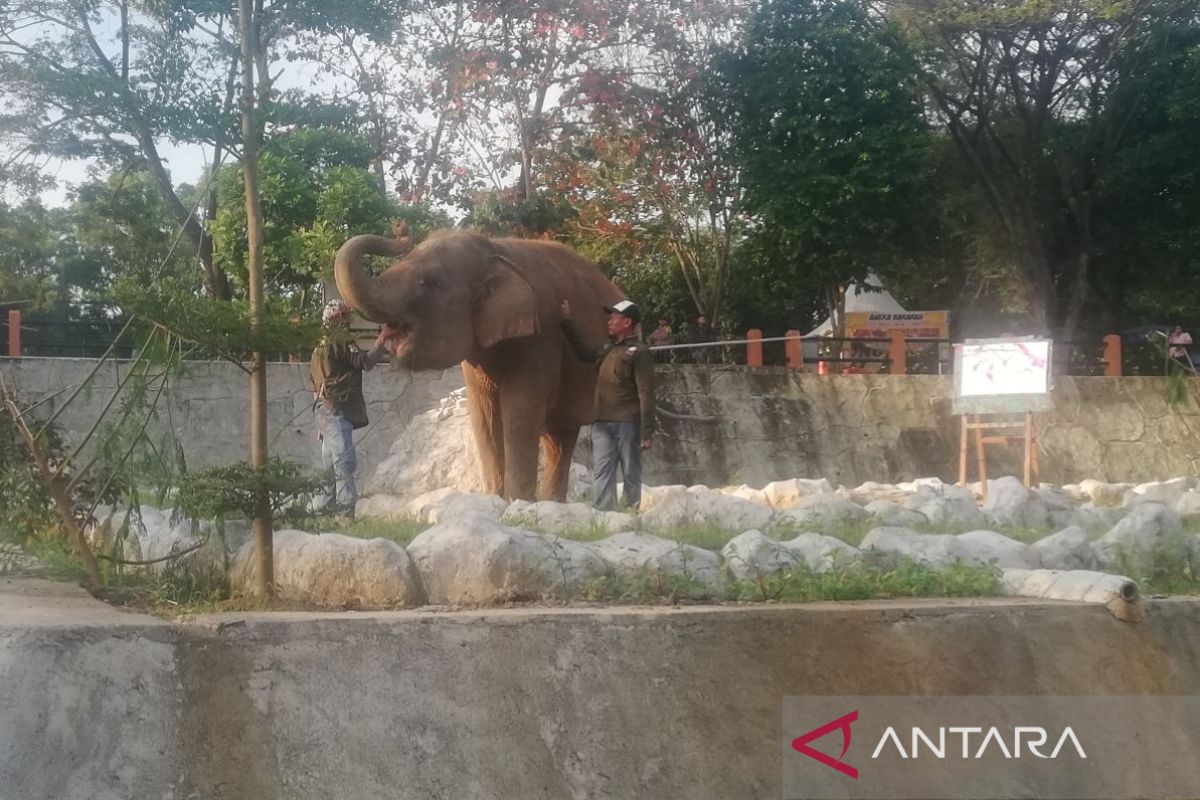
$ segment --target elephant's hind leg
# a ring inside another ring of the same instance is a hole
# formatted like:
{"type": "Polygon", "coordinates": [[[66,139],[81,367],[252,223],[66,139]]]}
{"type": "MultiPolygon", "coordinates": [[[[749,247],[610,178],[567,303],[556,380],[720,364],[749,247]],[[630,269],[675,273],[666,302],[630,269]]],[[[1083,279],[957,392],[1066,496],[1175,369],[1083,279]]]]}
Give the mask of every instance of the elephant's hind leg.
{"type": "Polygon", "coordinates": [[[579,431],[579,426],[550,429],[541,434],[543,465],[541,473],[541,484],[538,495],[539,499],[564,502],[568,488],[569,470],[579,431]]]}

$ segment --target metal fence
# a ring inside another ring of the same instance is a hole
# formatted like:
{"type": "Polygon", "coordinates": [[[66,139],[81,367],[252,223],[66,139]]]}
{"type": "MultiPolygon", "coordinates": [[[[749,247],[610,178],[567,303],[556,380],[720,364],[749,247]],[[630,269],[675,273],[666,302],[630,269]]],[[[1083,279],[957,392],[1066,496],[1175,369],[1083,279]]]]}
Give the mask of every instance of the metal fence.
{"type": "MultiPolygon", "coordinates": [[[[783,336],[765,337],[755,328],[740,338],[720,338],[702,342],[684,342],[650,346],[659,363],[714,365],[777,366],[828,374],[950,374],[953,365],[950,339],[905,337],[899,332],[888,337],[802,337],[798,331],[789,331],[783,336]]],[[[13,356],[99,358],[114,344],[124,322],[113,320],[76,321],[23,319],[19,311],[11,311],[0,319],[0,343],[8,342],[8,348],[0,353],[13,356]]],[[[1125,374],[1120,337],[1112,335],[1099,339],[1054,343],[1055,374],[1109,376],[1125,374]]],[[[137,341],[127,336],[116,345],[113,355],[118,358],[134,358],[137,341]]],[[[1141,361],[1130,365],[1130,374],[1156,374],[1141,367],[1141,361]]],[[[273,361],[296,361],[296,355],[274,354],[268,357],[273,361]]]]}

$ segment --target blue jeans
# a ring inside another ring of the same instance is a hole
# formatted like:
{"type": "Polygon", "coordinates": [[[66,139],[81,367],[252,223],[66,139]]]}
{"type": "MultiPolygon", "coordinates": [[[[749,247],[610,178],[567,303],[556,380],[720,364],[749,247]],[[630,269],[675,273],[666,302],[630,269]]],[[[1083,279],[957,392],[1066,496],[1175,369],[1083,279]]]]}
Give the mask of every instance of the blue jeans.
{"type": "Polygon", "coordinates": [[[641,456],[640,427],[637,422],[597,421],[591,424],[591,434],[593,457],[593,477],[592,496],[595,507],[602,510],[613,510],[616,504],[616,475],[619,462],[624,480],[624,504],[635,509],[639,506],[641,493],[641,456]]]}
{"type": "Polygon", "coordinates": [[[315,410],[320,441],[322,465],[326,471],[332,470],[333,482],[330,488],[331,501],[339,505],[352,507],[358,498],[354,477],[357,467],[356,452],[353,437],[353,428],[351,424],[340,411],[331,411],[322,403],[318,403],[315,410]]]}

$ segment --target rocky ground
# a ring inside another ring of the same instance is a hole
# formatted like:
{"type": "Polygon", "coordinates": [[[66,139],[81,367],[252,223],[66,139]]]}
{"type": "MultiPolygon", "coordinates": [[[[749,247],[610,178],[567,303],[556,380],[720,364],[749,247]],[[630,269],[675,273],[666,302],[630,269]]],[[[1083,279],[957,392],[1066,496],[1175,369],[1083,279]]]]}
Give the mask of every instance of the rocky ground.
{"type": "MultiPolygon", "coordinates": [[[[996,569],[1000,593],[1103,602],[1138,594],[1135,580],[1152,574],[1169,558],[1191,575],[1200,572],[1200,535],[1190,531],[1200,520],[1200,492],[1192,478],[1132,486],[1088,481],[1074,486],[1027,489],[1014,477],[990,481],[985,500],[979,486],[959,487],[934,479],[834,488],[826,480],[789,479],[761,487],[646,486],[640,513],[600,512],[583,503],[526,502],[442,489],[407,499],[379,494],[360,501],[357,535],[282,530],[275,537],[276,580],[280,597],[318,606],[357,607],[484,604],[517,600],[594,597],[598,586],[645,581],[673,586],[681,595],[721,600],[737,585],[765,586],[794,575],[853,575],[855,570],[903,563],[931,569],[961,565],[996,569]],[[386,533],[391,525],[407,533],[386,538],[362,538],[365,526],[386,533]]],[[[173,521],[168,512],[144,506],[126,541],[126,557],[148,560],[204,543],[190,558],[227,562],[232,590],[247,591],[254,583],[252,549],[247,525],[227,524],[221,538],[204,525],[173,521]]],[[[127,509],[107,509],[91,535],[103,547],[128,515],[127,509]]],[[[586,489],[586,470],[576,474],[576,490],[586,489]]]]}

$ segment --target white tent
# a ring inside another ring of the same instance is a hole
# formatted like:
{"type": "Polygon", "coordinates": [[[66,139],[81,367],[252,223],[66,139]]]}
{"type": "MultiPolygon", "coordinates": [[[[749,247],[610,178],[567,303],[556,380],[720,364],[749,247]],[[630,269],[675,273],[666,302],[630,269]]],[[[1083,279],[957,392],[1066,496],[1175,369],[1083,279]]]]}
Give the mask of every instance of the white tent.
{"type": "MultiPolygon", "coordinates": [[[[873,289],[866,289],[857,284],[851,284],[847,287],[845,299],[845,312],[905,313],[907,311],[884,288],[876,275],[870,273],[864,283],[873,289]]],[[[807,334],[807,337],[817,337],[830,334],[833,330],[832,318],[827,318],[823,322],[807,334]]]]}

